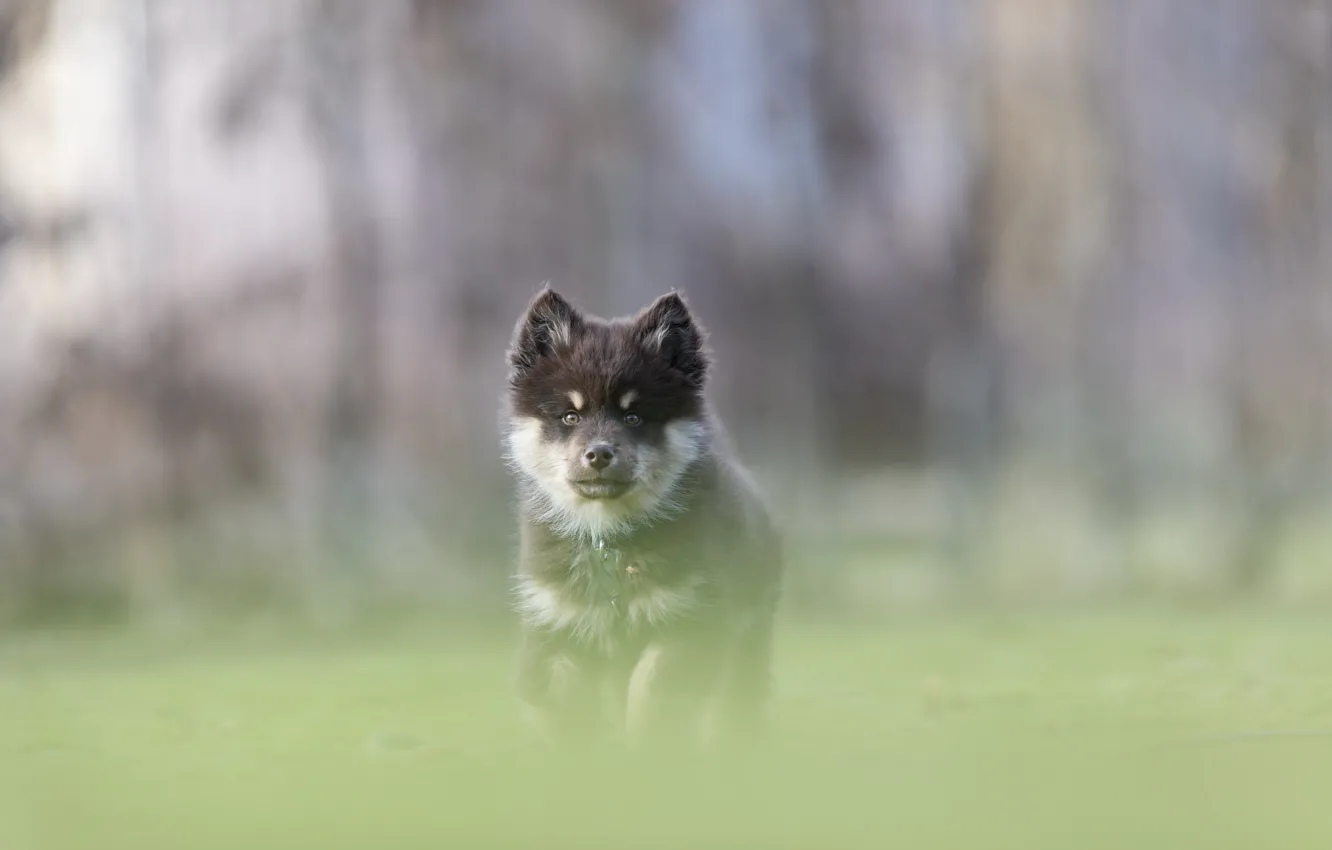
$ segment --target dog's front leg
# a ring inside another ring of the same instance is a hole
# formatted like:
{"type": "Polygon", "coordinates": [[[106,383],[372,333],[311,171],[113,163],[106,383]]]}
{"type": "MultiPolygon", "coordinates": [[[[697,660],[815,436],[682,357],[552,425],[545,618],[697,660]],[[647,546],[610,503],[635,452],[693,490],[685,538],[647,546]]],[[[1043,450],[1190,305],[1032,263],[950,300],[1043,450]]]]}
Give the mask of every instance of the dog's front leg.
{"type": "Polygon", "coordinates": [[[649,644],[639,657],[629,678],[626,699],[625,722],[630,741],[635,745],[691,746],[699,742],[710,696],[715,686],[718,666],[714,655],[708,653],[702,641],[695,639],[657,640],[649,644]]]}
{"type": "Polygon", "coordinates": [[[604,731],[601,707],[597,698],[597,671],[576,654],[530,637],[525,647],[519,673],[519,694],[525,706],[528,721],[547,742],[567,745],[587,743],[604,731]]]}

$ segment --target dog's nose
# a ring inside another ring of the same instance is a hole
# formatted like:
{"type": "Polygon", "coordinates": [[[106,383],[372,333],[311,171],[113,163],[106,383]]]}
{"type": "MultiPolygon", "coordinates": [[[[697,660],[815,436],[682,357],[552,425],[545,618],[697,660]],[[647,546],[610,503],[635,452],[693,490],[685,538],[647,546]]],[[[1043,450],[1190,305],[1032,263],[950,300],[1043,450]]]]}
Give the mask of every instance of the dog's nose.
{"type": "Polygon", "coordinates": [[[613,462],[615,455],[613,447],[608,444],[595,444],[588,447],[583,456],[584,463],[594,469],[603,470],[613,462]]]}

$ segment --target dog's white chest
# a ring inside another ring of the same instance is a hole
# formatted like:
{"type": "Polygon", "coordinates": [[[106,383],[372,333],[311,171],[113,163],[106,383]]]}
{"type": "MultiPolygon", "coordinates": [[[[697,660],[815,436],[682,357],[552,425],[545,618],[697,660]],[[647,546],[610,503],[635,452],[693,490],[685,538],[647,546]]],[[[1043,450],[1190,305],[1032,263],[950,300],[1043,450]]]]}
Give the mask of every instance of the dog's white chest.
{"type": "MultiPolygon", "coordinates": [[[[580,564],[577,568],[593,570],[586,578],[596,590],[590,595],[578,592],[562,583],[545,581],[539,577],[524,576],[519,579],[517,591],[519,612],[528,626],[565,632],[581,642],[592,644],[607,644],[624,632],[661,625],[686,615],[698,606],[701,581],[696,576],[675,585],[661,585],[639,572],[622,575],[606,574],[615,564],[580,564]]],[[[620,571],[641,569],[628,562],[617,564],[620,571]]]]}

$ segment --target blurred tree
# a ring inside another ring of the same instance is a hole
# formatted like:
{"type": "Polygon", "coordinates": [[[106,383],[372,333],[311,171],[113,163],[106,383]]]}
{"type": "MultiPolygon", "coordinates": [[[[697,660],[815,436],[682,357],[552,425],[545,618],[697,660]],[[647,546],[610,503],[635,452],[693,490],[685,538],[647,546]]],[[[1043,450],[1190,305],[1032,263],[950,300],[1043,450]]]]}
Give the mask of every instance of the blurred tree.
{"type": "Polygon", "coordinates": [[[368,150],[365,102],[368,63],[385,57],[368,55],[368,36],[383,8],[351,0],[320,0],[309,5],[302,28],[305,33],[304,95],[324,186],[332,252],[329,268],[335,346],[331,363],[333,382],[324,416],[324,449],[329,477],[323,487],[325,498],[322,534],[330,547],[324,554],[329,564],[346,572],[372,564],[376,509],[376,449],[382,407],[381,338],[383,270],[380,263],[381,237],[368,150]]]}

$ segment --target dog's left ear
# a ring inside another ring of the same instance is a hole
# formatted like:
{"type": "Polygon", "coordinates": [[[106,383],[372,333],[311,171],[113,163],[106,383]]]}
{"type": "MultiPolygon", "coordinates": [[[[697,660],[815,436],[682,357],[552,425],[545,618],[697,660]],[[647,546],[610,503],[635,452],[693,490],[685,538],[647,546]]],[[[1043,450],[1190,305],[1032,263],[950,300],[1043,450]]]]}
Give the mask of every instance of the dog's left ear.
{"type": "Polygon", "coordinates": [[[695,386],[701,387],[704,383],[709,365],[705,331],[694,319],[683,299],[678,293],[672,292],[660,297],[637,317],[635,325],[646,348],[661,355],[672,367],[680,372],[695,386]]]}
{"type": "Polygon", "coordinates": [[[533,369],[541,359],[554,355],[560,348],[568,346],[584,327],[584,321],[578,310],[563,297],[546,285],[530,304],[526,312],[515,328],[508,353],[508,359],[511,377],[519,376],[533,369]]]}

